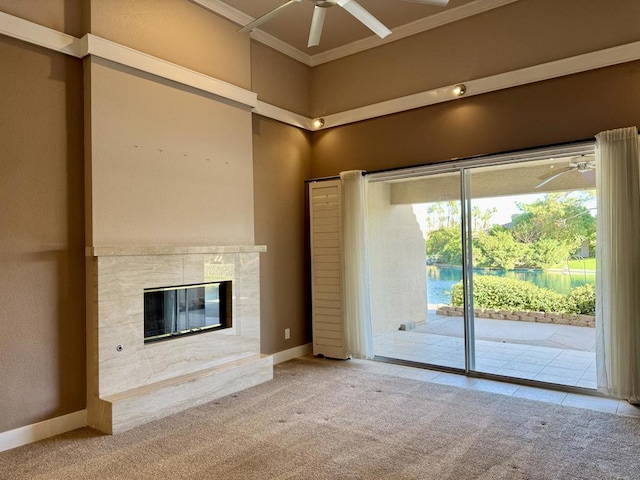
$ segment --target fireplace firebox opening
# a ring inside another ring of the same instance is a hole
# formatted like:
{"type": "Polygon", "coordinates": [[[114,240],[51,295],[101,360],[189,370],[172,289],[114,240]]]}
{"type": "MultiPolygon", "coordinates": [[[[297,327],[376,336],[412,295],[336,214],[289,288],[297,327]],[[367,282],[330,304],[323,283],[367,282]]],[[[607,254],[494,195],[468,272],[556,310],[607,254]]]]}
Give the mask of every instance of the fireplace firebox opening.
{"type": "Polygon", "coordinates": [[[232,326],[232,281],[219,281],[191,285],[173,286],[144,289],[144,343],[148,343],[176,338],[182,336],[229,328],[232,326]]]}

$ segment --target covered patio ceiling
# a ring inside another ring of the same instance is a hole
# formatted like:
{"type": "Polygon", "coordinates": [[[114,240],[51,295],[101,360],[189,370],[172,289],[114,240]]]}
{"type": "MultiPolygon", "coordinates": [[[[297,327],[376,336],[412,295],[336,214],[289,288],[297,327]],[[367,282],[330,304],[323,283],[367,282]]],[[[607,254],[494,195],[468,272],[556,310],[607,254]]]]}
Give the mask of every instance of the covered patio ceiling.
{"type": "MultiPolygon", "coordinates": [[[[471,171],[471,188],[472,198],[481,198],[569,191],[595,189],[595,171],[583,172],[573,169],[538,187],[545,179],[577,162],[586,162],[593,161],[593,155],[545,159],[522,163],[476,167],[471,171]]],[[[391,188],[391,204],[416,204],[460,200],[460,173],[452,172],[431,174],[426,176],[395,180],[390,180],[391,188]]]]}

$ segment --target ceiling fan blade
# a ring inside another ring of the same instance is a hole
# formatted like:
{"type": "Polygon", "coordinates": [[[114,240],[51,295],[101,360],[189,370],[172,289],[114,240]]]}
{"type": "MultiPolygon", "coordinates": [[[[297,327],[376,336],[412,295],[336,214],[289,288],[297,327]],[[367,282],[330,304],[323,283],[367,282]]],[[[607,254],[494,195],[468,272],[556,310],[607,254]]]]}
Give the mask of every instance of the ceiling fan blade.
{"type": "Polygon", "coordinates": [[[284,12],[284,10],[295,3],[299,3],[304,0],[289,0],[289,1],[265,14],[246,25],[238,31],[245,33],[253,30],[263,24],[274,18],[284,12]]]}
{"type": "Polygon", "coordinates": [[[552,177],[570,170],[574,169],[576,168],[572,166],[568,166],[558,170],[552,170],[540,176],[536,177],[539,180],[545,180],[552,177]]]}
{"type": "Polygon", "coordinates": [[[441,6],[445,6],[448,4],[449,0],[403,0],[405,1],[415,3],[427,4],[441,6]]]}
{"type": "Polygon", "coordinates": [[[571,171],[575,170],[575,168],[573,167],[568,167],[566,168],[561,170],[555,173],[545,180],[539,184],[535,186],[536,189],[539,188],[555,179],[571,171]]]}
{"type": "Polygon", "coordinates": [[[308,42],[308,47],[316,46],[319,45],[320,40],[327,9],[316,5],[314,9],[308,42]]]}
{"type": "Polygon", "coordinates": [[[349,12],[353,16],[379,36],[380,38],[384,38],[392,32],[383,24],[364,8],[354,0],[337,0],[337,4],[349,12]]]}

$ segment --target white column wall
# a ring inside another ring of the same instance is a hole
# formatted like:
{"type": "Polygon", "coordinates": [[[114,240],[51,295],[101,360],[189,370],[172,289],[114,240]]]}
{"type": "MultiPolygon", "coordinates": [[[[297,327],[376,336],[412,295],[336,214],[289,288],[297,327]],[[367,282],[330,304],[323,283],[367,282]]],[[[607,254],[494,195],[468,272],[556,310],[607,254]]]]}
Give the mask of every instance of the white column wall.
{"type": "Polygon", "coordinates": [[[390,205],[390,183],[370,183],[368,193],[369,243],[373,332],[374,336],[398,330],[401,324],[410,321],[417,323],[426,322],[427,314],[425,248],[425,242],[411,205],[390,205]]]}

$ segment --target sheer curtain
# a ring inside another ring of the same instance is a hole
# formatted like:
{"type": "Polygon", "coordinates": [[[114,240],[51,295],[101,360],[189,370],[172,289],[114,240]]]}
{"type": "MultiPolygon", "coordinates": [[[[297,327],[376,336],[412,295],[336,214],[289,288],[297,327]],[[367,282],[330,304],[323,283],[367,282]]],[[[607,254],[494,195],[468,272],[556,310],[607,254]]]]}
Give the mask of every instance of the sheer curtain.
{"type": "Polygon", "coordinates": [[[342,187],[343,233],[344,318],[346,354],[358,358],[373,358],[373,341],[371,319],[368,253],[367,244],[367,217],[366,213],[367,203],[366,199],[367,183],[360,170],[340,172],[342,187]]]}
{"type": "Polygon", "coordinates": [[[638,131],[635,127],[602,132],[596,135],[597,234],[597,250],[596,349],[598,380],[598,390],[621,399],[626,399],[633,403],[640,403],[640,161],[638,145],[638,131]]]}

